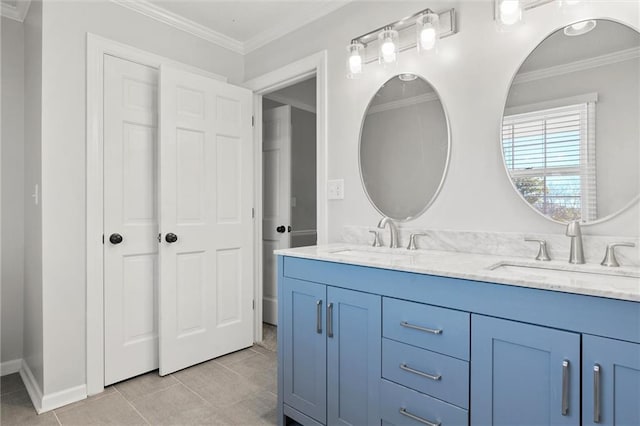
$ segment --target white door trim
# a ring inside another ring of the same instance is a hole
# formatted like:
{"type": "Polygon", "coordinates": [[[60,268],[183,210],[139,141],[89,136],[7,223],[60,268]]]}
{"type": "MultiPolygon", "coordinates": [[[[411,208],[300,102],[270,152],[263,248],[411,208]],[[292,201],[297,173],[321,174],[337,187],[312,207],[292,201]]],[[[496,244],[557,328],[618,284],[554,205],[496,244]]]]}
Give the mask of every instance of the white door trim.
{"type": "Polygon", "coordinates": [[[262,264],[263,260],[262,245],[262,150],[258,148],[262,143],[262,95],[296,83],[316,75],[316,156],[317,174],[316,178],[317,194],[317,243],[322,244],[328,242],[328,224],[326,191],[327,171],[327,97],[327,51],[324,50],[245,82],[243,86],[248,88],[254,92],[254,115],[255,119],[254,138],[256,149],[254,149],[255,181],[254,203],[255,213],[255,241],[254,271],[255,329],[254,334],[256,342],[262,341],[262,321],[263,273],[262,264]]]}
{"type": "Polygon", "coordinates": [[[103,58],[105,54],[159,69],[160,65],[167,65],[226,82],[225,77],[117,42],[92,34],[87,32],[87,80],[86,151],[86,275],[86,355],[87,393],[91,395],[102,392],[104,388],[104,341],[103,246],[102,238],[103,228],[103,107],[104,98],[103,87],[104,75],[103,58]]]}

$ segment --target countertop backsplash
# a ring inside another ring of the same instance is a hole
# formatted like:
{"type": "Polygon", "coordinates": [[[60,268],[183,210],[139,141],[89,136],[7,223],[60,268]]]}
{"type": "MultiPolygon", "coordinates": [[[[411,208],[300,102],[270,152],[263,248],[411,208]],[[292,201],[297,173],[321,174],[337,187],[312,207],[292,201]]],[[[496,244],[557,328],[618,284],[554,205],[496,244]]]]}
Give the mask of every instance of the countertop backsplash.
{"type": "MultiPolygon", "coordinates": [[[[399,247],[406,247],[411,233],[424,233],[428,235],[416,238],[416,244],[419,249],[448,251],[521,257],[529,259],[534,259],[538,252],[538,243],[524,241],[524,238],[546,240],[548,252],[552,260],[569,259],[570,238],[562,234],[547,234],[504,232],[461,231],[453,230],[439,230],[398,226],[399,247]]],[[[635,243],[635,247],[616,247],[616,257],[621,266],[640,266],[640,239],[635,238],[611,236],[589,236],[583,228],[583,247],[586,262],[590,264],[598,264],[603,260],[607,244],[618,242],[628,242],[635,243]]],[[[379,229],[374,226],[352,226],[343,227],[342,241],[354,244],[371,245],[373,241],[373,235],[369,231],[378,230],[384,245],[388,245],[389,237],[389,229],[379,229]]]]}

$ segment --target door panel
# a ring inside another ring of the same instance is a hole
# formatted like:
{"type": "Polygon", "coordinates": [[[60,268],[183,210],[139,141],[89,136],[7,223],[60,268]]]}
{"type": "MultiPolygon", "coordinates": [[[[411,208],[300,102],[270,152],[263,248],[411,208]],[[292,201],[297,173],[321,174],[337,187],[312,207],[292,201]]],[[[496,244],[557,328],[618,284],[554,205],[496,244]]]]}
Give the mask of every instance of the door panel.
{"type": "Polygon", "coordinates": [[[640,344],[626,342],[587,335],[583,335],[583,424],[590,425],[630,426],[640,424],[640,344]],[[595,374],[599,374],[599,384],[595,380],[595,374]],[[598,373],[593,372],[596,365],[599,369],[598,373]],[[599,403],[598,411],[594,410],[599,403]],[[595,388],[599,386],[599,393],[595,388]]]}
{"type": "Polygon", "coordinates": [[[291,210],[290,206],[291,194],[291,107],[286,105],[263,111],[263,144],[262,148],[263,168],[263,252],[264,256],[263,267],[263,321],[272,324],[277,324],[277,296],[276,256],[272,252],[276,249],[290,248],[290,238],[289,227],[291,223],[291,210]],[[284,226],[285,232],[275,231],[279,226],[284,226]]]}
{"type": "Polygon", "coordinates": [[[279,325],[279,335],[283,340],[284,388],[283,401],[290,406],[324,424],[326,423],[327,394],[326,369],[327,356],[326,347],[326,335],[324,326],[326,301],[326,286],[318,284],[283,278],[283,310],[284,324],[279,325]]]}
{"type": "Polygon", "coordinates": [[[105,386],[158,368],[157,285],[157,181],[157,70],[128,61],[105,55],[104,61],[104,300],[105,386]],[[123,241],[113,245],[108,238],[115,233],[122,235],[123,241]]]}
{"type": "Polygon", "coordinates": [[[250,346],[253,342],[252,277],[253,262],[252,181],[252,150],[251,125],[252,95],[248,90],[164,66],[161,70],[160,171],[160,226],[162,237],[160,256],[160,373],[164,375],[182,368],[250,346]],[[167,233],[177,234],[177,241],[171,243],[166,240],[167,233]]]}
{"type": "Polygon", "coordinates": [[[328,423],[334,425],[371,425],[380,423],[378,408],[379,394],[379,385],[381,374],[381,296],[336,288],[328,286],[326,303],[330,304],[327,323],[332,323],[332,331],[327,324],[327,359],[328,423]]]}
{"type": "Polygon", "coordinates": [[[580,338],[579,334],[477,315],[472,315],[471,397],[471,424],[487,425],[580,425],[580,338]],[[568,411],[563,415],[562,411],[563,389],[563,364],[565,360],[569,362],[567,368],[568,411]]]}

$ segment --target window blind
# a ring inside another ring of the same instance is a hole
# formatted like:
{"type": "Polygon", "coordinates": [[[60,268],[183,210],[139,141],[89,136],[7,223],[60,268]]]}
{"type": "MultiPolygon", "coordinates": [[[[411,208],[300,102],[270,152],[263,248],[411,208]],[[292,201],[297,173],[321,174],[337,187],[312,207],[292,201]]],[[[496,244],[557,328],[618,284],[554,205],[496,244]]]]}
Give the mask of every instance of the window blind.
{"type": "Polygon", "coordinates": [[[595,154],[590,152],[589,141],[589,104],[580,104],[507,116],[503,119],[502,142],[504,158],[514,184],[528,202],[544,214],[560,221],[587,219],[595,213],[595,204],[590,202],[591,194],[595,199],[595,154]],[[590,172],[593,176],[587,176],[590,172]]]}

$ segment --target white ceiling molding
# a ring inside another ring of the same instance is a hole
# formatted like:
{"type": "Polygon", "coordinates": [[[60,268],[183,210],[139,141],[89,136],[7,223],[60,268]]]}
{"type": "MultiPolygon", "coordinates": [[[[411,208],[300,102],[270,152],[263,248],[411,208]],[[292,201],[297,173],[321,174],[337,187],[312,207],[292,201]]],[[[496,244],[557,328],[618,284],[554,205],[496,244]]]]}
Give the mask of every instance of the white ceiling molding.
{"type": "Polygon", "coordinates": [[[427,93],[411,97],[383,103],[377,105],[371,106],[368,110],[366,114],[368,115],[385,111],[416,105],[423,103],[435,101],[439,100],[438,95],[434,92],[429,92],[427,93]]]}
{"type": "Polygon", "coordinates": [[[267,30],[260,33],[244,42],[244,54],[249,53],[285,35],[303,27],[308,24],[341,8],[354,0],[345,0],[341,1],[324,1],[315,9],[302,16],[298,16],[296,20],[287,24],[275,26],[267,30]]]}
{"type": "Polygon", "coordinates": [[[0,12],[1,16],[14,20],[21,22],[23,22],[28,12],[32,0],[17,0],[14,4],[10,4],[4,1],[0,2],[0,12]]]}
{"type": "Polygon", "coordinates": [[[237,40],[169,11],[152,3],[147,0],[110,0],[113,2],[134,11],[183,31],[240,54],[244,54],[244,47],[243,43],[237,40]]]}
{"type": "Polygon", "coordinates": [[[316,114],[316,107],[314,106],[298,100],[284,96],[275,93],[271,93],[263,96],[264,98],[293,107],[316,114]]]}
{"type": "Polygon", "coordinates": [[[315,9],[287,24],[275,26],[258,34],[244,42],[233,38],[174,13],[147,0],[110,0],[113,2],[127,8],[191,34],[240,54],[246,54],[257,49],[326,15],[344,6],[354,0],[330,1],[325,1],[315,9]]]}
{"type": "Polygon", "coordinates": [[[519,84],[557,76],[586,70],[594,68],[640,58],[640,47],[635,47],[595,57],[540,69],[519,74],[514,79],[513,84],[519,84]]]}

